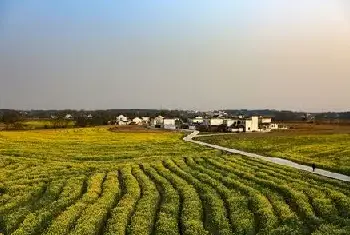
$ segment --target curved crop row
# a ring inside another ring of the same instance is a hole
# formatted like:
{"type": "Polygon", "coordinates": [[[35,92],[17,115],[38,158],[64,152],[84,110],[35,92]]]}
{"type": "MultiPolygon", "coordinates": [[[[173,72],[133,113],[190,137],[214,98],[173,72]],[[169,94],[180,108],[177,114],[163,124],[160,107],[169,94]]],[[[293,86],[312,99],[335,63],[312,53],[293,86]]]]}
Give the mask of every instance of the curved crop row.
{"type": "Polygon", "coordinates": [[[42,194],[37,200],[34,200],[24,206],[17,209],[12,213],[7,213],[5,218],[4,220],[4,224],[6,224],[6,232],[10,234],[19,226],[26,217],[28,215],[31,213],[56,200],[61,192],[65,182],[63,181],[52,181],[54,182],[50,182],[46,189],[42,194]]]}
{"type": "Polygon", "coordinates": [[[175,163],[170,160],[164,162],[165,167],[167,168],[177,175],[185,180],[190,184],[194,186],[198,192],[200,197],[203,202],[203,208],[205,213],[204,222],[205,228],[212,233],[219,234],[232,234],[230,222],[229,222],[226,209],[223,201],[219,194],[210,186],[203,183],[178,167],[175,163]]]}
{"type": "Polygon", "coordinates": [[[232,162],[237,166],[244,168],[245,171],[254,171],[265,172],[272,176],[280,179],[284,179],[290,182],[295,182],[298,184],[306,185],[307,187],[324,188],[333,189],[342,192],[347,195],[350,195],[349,186],[345,183],[330,179],[324,179],[326,178],[311,173],[298,170],[286,166],[282,166],[271,163],[257,159],[245,158],[237,156],[232,157],[230,156],[222,156],[223,159],[227,161],[232,162]]]}
{"type": "Polygon", "coordinates": [[[179,191],[182,202],[181,221],[181,226],[183,234],[195,235],[196,234],[209,234],[204,228],[203,223],[202,217],[203,219],[203,212],[202,203],[196,191],[193,186],[189,184],[184,180],[171,172],[171,171],[167,169],[161,164],[158,164],[153,166],[160,174],[173,184],[175,188],[179,191]]]}
{"type": "Polygon", "coordinates": [[[108,173],[106,179],[103,184],[103,192],[101,197],[93,204],[86,209],[78,220],[74,229],[71,234],[75,234],[79,235],[82,234],[87,235],[92,234],[90,235],[98,234],[102,231],[110,211],[113,206],[116,199],[119,195],[119,187],[118,176],[116,172],[108,173]]]}
{"type": "MultiPolygon", "coordinates": [[[[181,160],[176,161],[176,164],[184,170],[191,174],[198,179],[203,182],[210,185],[217,190],[217,191],[225,201],[227,205],[228,211],[228,215],[233,228],[234,234],[254,234],[255,229],[255,225],[254,216],[248,207],[248,199],[237,190],[228,188],[219,180],[215,179],[215,174],[213,177],[213,172],[196,163],[191,157],[185,158],[186,162],[181,160]]],[[[217,177],[221,177],[218,174],[217,177]]]]}
{"type": "Polygon", "coordinates": [[[111,216],[107,223],[106,234],[110,234],[112,235],[119,234],[121,235],[126,233],[130,218],[133,212],[135,206],[140,196],[140,188],[138,183],[134,176],[132,175],[130,166],[125,166],[127,167],[121,169],[120,172],[122,180],[120,183],[122,184],[125,193],[120,200],[115,208],[111,212],[111,216]]]}
{"type": "Polygon", "coordinates": [[[46,232],[46,234],[61,234],[61,235],[69,233],[72,228],[74,228],[75,223],[77,219],[78,219],[85,208],[96,201],[99,197],[102,191],[102,185],[105,177],[105,173],[97,173],[93,175],[89,179],[87,192],[83,196],[81,199],[74,204],[70,206],[57,217],[50,226],[46,232]]]}
{"type": "Polygon", "coordinates": [[[165,234],[170,235],[176,235],[180,233],[179,225],[180,203],[180,198],[177,191],[174,188],[166,179],[158,174],[156,170],[147,165],[143,165],[143,169],[146,174],[159,186],[160,190],[160,199],[161,199],[159,207],[159,211],[156,217],[156,222],[154,232],[154,234],[159,235],[165,234]]]}
{"type": "Polygon", "coordinates": [[[82,191],[83,183],[84,178],[73,178],[69,179],[64,187],[62,192],[57,200],[51,203],[49,203],[41,209],[31,214],[27,215],[25,219],[21,225],[13,234],[39,234],[43,233],[46,228],[52,220],[57,215],[67,207],[76,201],[80,196],[82,191]]]}
{"type": "Polygon", "coordinates": [[[147,177],[139,167],[134,167],[132,170],[133,175],[135,176],[140,185],[141,189],[141,196],[135,208],[135,211],[131,219],[131,223],[128,229],[128,234],[146,235],[151,234],[154,226],[155,218],[158,204],[159,200],[159,193],[157,189],[155,184],[147,177]]]}
{"type": "Polygon", "coordinates": [[[242,179],[246,180],[246,183],[252,182],[260,185],[267,188],[280,194],[284,197],[287,202],[291,203],[301,217],[311,230],[314,230],[321,222],[319,218],[315,216],[312,206],[309,204],[307,196],[302,192],[292,189],[286,184],[279,184],[270,180],[262,179],[246,172],[239,171],[233,167],[229,166],[227,162],[224,163],[219,160],[215,161],[211,159],[204,159],[209,163],[224,174],[225,174],[233,179],[237,179],[238,180],[242,179]]]}
{"type": "MultiPolygon", "coordinates": [[[[267,198],[263,195],[258,190],[246,185],[245,183],[240,181],[235,178],[231,178],[229,174],[219,174],[216,168],[207,167],[207,171],[211,176],[220,181],[229,188],[232,188],[240,191],[249,198],[249,205],[251,209],[255,216],[256,227],[256,231],[260,233],[268,233],[274,229],[278,224],[278,219],[274,213],[273,208],[271,204],[267,198]]],[[[203,163],[203,166],[208,165],[205,163],[203,163]]]]}

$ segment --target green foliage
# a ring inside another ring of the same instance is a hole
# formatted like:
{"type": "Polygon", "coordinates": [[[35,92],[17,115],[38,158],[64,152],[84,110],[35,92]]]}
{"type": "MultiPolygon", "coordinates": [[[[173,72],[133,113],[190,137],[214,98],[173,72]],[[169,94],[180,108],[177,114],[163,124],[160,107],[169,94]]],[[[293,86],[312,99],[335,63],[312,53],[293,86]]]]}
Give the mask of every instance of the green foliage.
{"type": "Polygon", "coordinates": [[[349,234],[350,214],[350,185],[346,182],[329,179],[305,172],[255,159],[234,155],[226,155],[194,145],[181,142],[182,133],[113,133],[104,128],[87,128],[83,129],[0,132],[0,232],[7,234],[45,234],[49,235],[78,234],[154,234],[158,235],[197,234],[260,234],[289,235],[300,234],[349,234]]]}
{"type": "Polygon", "coordinates": [[[122,180],[121,185],[122,183],[125,193],[111,213],[111,217],[108,221],[106,233],[104,234],[124,234],[126,233],[129,221],[132,214],[135,206],[140,196],[140,188],[138,182],[132,174],[131,171],[131,167],[128,166],[121,169],[120,173],[121,173],[122,180]]]}
{"type": "Polygon", "coordinates": [[[235,148],[268,156],[288,159],[299,163],[311,166],[315,162],[316,167],[326,169],[348,175],[350,175],[350,135],[346,134],[304,134],[298,135],[294,134],[286,135],[274,135],[267,133],[261,136],[261,134],[215,136],[200,137],[199,140],[209,143],[231,148],[235,148]]]}

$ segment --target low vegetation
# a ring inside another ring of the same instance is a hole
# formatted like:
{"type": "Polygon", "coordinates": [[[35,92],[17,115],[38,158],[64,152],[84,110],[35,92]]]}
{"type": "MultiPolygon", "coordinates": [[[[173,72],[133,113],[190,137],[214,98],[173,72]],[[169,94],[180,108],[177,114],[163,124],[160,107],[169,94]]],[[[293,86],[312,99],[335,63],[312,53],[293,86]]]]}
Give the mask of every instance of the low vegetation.
{"type": "Polygon", "coordinates": [[[200,137],[199,140],[212,144],[243,150],[256,153],[267,156],[283,158],[311,166],[314,162],[317,167],[345,174],[350,175],[350,134],[302,134],[294,133],[290,134],[286,133],[274,134],[256,134],[234,135],[225,135],[200,137]]]}
{"type": "Polygon", "coordinates": [[[250,159],[236,155],[227,155],[220,152],[183,142],[181,133],[161,132],[148,133],[122,132],[112,132],[105,128],[87,128],[83,129],[0,132],[0,233],[7,234],[139,234],[304,234],[350,234],[350,184],[325,178],[319,176],[255,159],[250,159]]]}

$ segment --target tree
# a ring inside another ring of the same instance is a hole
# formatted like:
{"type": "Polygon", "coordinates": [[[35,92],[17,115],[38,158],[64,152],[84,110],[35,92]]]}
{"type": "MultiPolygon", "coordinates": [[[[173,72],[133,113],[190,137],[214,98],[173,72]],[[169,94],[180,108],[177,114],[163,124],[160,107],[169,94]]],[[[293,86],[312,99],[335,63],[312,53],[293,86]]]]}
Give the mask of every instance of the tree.
{"type": "Polygon", "coordinates": [[[14,110],[8,110],[4,112],[2,116],[1,121],[5,124],[5,128],[8,129],[12,126],[12,127],[17,128],[21,128],[19,127],[23,125],[19,125],[22,119],[21,114],[18,112],[14,110]]]}
{"type": "Polygon", "coordinates": [[[85,117],[80,116],[82,117],[77,117],[75,120],[75,126],[78,127],[86,127],[90,125],[91,125],[91,120],[85,117]]]}
{"type": "Polygon", "coordinates": [[[56,114],[58,115],[54,117],[51,121],[53,128],[66,128],[68,126],[69,120],[66,119],[65,116],[67,114],[63,113],[58,113],[60,114],[56,114]]]}

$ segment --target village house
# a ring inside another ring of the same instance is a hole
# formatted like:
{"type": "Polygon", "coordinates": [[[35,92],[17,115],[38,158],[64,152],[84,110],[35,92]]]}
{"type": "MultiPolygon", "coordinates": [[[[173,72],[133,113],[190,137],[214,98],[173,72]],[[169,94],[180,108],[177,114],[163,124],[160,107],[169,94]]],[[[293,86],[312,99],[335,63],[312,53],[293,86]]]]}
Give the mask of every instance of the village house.
{"type": "Polygon", "coordinates": [[[272,121],[272,117],[266,117],[260,116],[259,118],[259,122],[263,124],[270,124],[272,121]]]}
{"type": "Polygon", "coordinates": [[[116,117],[116,121],[123,121],[125,122],[129,119],[127,117],[123,115],[118,115],[120,116],[116,117]]]}
{"type": "Polygon", "coordinates": [[[203,120],[203,124],[209,126],[219,126],[223,124],[224,123],[224,119],[220,118],[208,118],[210,119],[205,119],[203,120]]]}
{"type": "Polygon", "coordinates": [[[145,124],[149,124],[150,122],[150,117],[143,117],[141,118],[143,123],[145,124]]]}
{"type": "Polygon", "coordinates": [[[162,128],[164,125],[164,117],[163,117],[159,115],[159,116],[156,117],[151,120],[151,126],[159,128],[162,128]]]}
{"type": "Polygon", "coordinates": [[[245,132],[254,132],[259,131],[259,118],[256,116],[252,116],[252,117],[245,120],[245,132]]]}
{"type": "Polygon", "coordinates": [[[173,129],[171,130],[177,129],[179,128],[180,120],[179,118],[164,118],[163,122],[164,128],[165,129],[173,129]]]}
{"type": "Polygon", "coordinates": [[[116,117],[116,125],[128,125],[132,122],[127,119],[129,118],[123,115],[118,115],[120,116],[116,117]]]}
{"type": "Polygon", "coordinates": [[[65,117],[65,119],[70,120],[74,119],[72,118],[74,117],[70,114],[66,114],[65,117]]]}
{"type": "Polygon", "coordinates": [[[202,124],[204,121],[203,117],[198,117],[200,116],[196,117],[192,119],[191,120],[191,124],[202,124]]]}
{"type": "Polygon", "coordinates": [[[143,120],[141,118],[137,117],[136,117],[132,119],[132,123],[138,125],[143,125],[143,120]]]}

